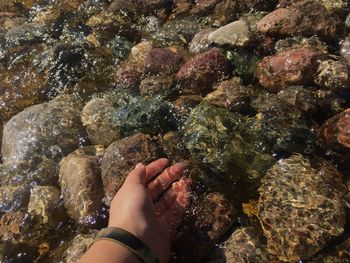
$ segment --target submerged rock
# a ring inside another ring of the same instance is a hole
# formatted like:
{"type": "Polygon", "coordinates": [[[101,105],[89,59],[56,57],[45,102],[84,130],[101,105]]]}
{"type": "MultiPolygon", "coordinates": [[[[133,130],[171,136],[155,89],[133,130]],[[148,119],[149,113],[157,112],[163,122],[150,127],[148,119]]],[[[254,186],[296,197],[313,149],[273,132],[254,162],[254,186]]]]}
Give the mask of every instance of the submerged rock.
{"type": "Polygon", "coordinates": [[[334,238],[339,236],[343,233],[346,220],[346,214],[344,204],[344,200],[346,188],[339,173],[331,164],[324,162],[316,163],[312,163],[307,159],[300,155],[294,155],[287,159],[282,159],[269,170],[262,181],[262,185],[259,189],[260,197],[258,203],[258,217],[267,240],[268,251],[277,256],[281,261],[296,262],[309,259],[319,251],[326,246],[326,244],[334,238]]]}
{"type": "Polygon", "coordinates": [[[45,38],[48,38],[48,29],[46,25],[45,24],[35,23],[30,23],[24,24],[13,28],[8,31],[5,36],[7,46],[17,46],[27,44],[27,45],[44,42],[45,38]]]}
{"type": "Polygon", "coordinates": [[[236,219],[237,211],[231,203],[221,195],[217,193],[210,193],[202,196],[193,207],[189,209],[190,213],[186,214],[173,242],[173,251],[175,251],[176,257],[173,261],[180,262],[201,262],[202,258],[213,248],[215,243],[221,238],[232,225],[236,219]],[[197,247],[194,251],[193,247],[197,247]]]}
{"type": "Polygon", "coordinates": [[[321,87],[329,89],[333,91],[341,91],[350,88],[350,71],[346,65],[339,61],[329,59],[323,61],[319,64],[315,78],[315,82],[321,87]]]}
{"type": "Polygon", "coordinates": [[[155,75],[152,75],[147,77],[141,81],[140,88],[140,92],[141,96],[146,97],[152,97],[160,95],[161,96],[167,97],[173,93],[174,93],[174,89],[172,89],[173,79],[173,77],[165,75],[159,74],[155,75]]]}
{"type": "Polygon", "coordinates": [[[216,48],[212,48],[212,49],[206,52],[199,54],[195,56],[184,64],[177,73],[175,78],[179,83],[181,92],[185,94],[204,94],[211,90],[214,83],[220,80],[225,77],[228,73],[229,69],[229,65],[227,60],[220,49],[216,48]]]}
{"type": "Polygon", "coordinates": [[[348,67],[350,67],[350,37],[347,37],[343,42],[340,48],[340,54],[343,60],[344,60],[348,67]]]}
{"type": "Polygon", "coordinates": [[[260,63],[259,61],[256,72],[257,77],[261,85],[270,91],[275,92],[280,90],[287,85],[291,85],[306,84],[311,81],[317,65],[317,59],[320,54],[318,51],[312,48],[298,48],[298,49],[283,51],[274,56],[265,57],[260,63]]]}
{"type": "Polygon", "coordinates": [[[1,216],[5,213],[10,212],[17,211],[21,208],[23,208],[27,206],[28,205],[30,192],[28,188],[24,186],[4,186],[0,187],[0,216],[1,216]]]}
{"type": "Polygon", "coordinates": [[[92,243],[94,239],[97,232],[98,231],[92,231],[92,233],[86,234],[79,234],[73,238],[73,239],[70,243],[70,247],[64,252],[62,256],[64,259],[66,263],[76,263],[84,253],[85,253],[92,243]]]}
{"type": "Polygon", "coordinates": [[[242,227],[235,230],[228,240],[223,243],[222,247],[216,248],[207,261],[209,263],[218,263],[235,262],[239,263],[256,262],[267,263],[272,262],[277,259],[268,253],[267,248],[266,240],[264,236],[258,230],[253,227],[242,227]]]}
{"type": "Polygon", "coordinates": [[[114,75],[114,79],[116,84],[119,85],[124,88],[129,89],[134,89],[136,90],[140,84],[143,73],[143,70],[141,66],[137,64],[126,64],[117,68],[117,69],[114,75]]]}
{"type": "Polygon", "coordinates": [[[104,153],[104,149],[103,146],[91,146],[82,148],[70,154],[61,161],[60,166],[59,181],[64,202],[65,207],[69,216],[81,224],[88,225],[94,225],[98,219],[98,214],[101,210],[103,193],[103,189],[101,177],[100,163],[104,153]]]}
{"type": "Polygon", "coordinates": [[[211,42],[208,39],[208,35],[214,31],[216,29],[210,28],[209,29],[205,29],[198,32],[193,38],[189,45],[189,51],[192,53],[199,54],[197,53],[202,53],[208,50],[210,47],[211,42]]]}
{"type": "Polygon", "coordinates": [[[102,162],[102,180],[105,191],[106,199],[107,197],[106,203],[109,205],[112,199],[121,186],[129,172],[134,168],[134,166],[140,162],[146,164],[160,157],[159,150],[159,146],[152,140],[150,136],[138,132],[137,134],[124,138],[113,143],[106,149],[102,162]]]}
{"type": "Polygon", "coordinates": [[[270,13],[260,20],[257,26],[257,30],[263,33],[274,35],[289,35],[287,36],[300,35],[308,36],[317,35],[326,38],[333,38],[337,36],[340,26],[340,21],[338,17],[330,11],[323,5],[317,1],[311,0],[302,0],[304,1],[299,1],[292,5],[286,8],[279,8],[270,13]]]}
{"type": "Polygon", "coordinates": [[[145,66],[146,72],[155,73],[171,74],[176,72],[179,68],[182,62],[182,58],[181,55],[171,51],[171,50],[158,48],[154,48],[149,51],[145,58],[145,66]]]}

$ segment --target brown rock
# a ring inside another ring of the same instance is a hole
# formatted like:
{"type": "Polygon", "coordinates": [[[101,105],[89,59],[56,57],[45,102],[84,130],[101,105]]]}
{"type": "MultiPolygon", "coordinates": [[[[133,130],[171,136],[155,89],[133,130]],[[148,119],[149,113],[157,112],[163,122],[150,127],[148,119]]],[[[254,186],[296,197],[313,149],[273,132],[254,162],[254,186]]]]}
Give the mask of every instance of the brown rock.
{"type": "Polygon", "coordinates": [[[284,86],[291,85],[306,84],[311,80],[318,62],[316,60],[320,54],[318,51],[310,48],[298,48],[300,49],[289,50],[281,52],[274,56],[265,57],[262,61],[257,64],[256,75],[261,85],[270,91],[275,92],[281,90],[284,86]]]}
{"type": "Polygon", "coordinates": [[[321,62],[318,67],[317,71],[317,75],[315,77],[315,82],[321,87],[323,87],[333,91],[341,91],[350,87],[350,81],[349,70],[346,65],[339,61],[329,59],[321,62]]]}
{"type": "Polygon", "coordinates": [[[61,161],[60,166],[59,181],[64,202],[68,215],[81,224],[89,225],[95,223],[102,205],[103,189],[100,173],[101,173],[99,162],[103,155],[104,151],[104,146],[88,146],[90,147],[81,148],[70,154],[61,161]]]}
{"type": "Polygon", "coordinates": [[[343,42],[340,49],[340,53],[342,58],[346,63],[349,68],[350,66],[350,37],[347,37],[343,42]]]}
{"type": "Polygon", "coordinates": [[[229,69],[229,64],[226,58],[222,52],[219,48],[213,48],[206,52],[199,54],[195,56],[184,64],[177,73],[175,77],[179,84],[181,90],[183,94],[205,94],[212,89],[212,85],[216,82],[222,79],[228,75],[229,69]]]}
{"type": "Polygon", "coordinates": [[[350,128],[350,107],[344,111],[338,114],[326,121],[326,122],[323,126],[323,136],[328,147],[334,150],[347,153],[350,152],[350,136],[349,132],[350,128]]]}
{"type": "Polygon", "coordinates": [[[127,64],[120,66],[115,73],[114,78],[116,84],[128,89],[137,89],[140,83],[143,72],[142,71],[142,67],[137,64],[127,64]]]}
{"type": "Polygon", "coordinates": [[[263,33],[272,34],[293,36],[294,35],[302,35],[307,36],[318,35],[325,38],[333,38],[337,35],[340,22],[337,16],[330,12],[324,5],[312,0],[302,0],[304,1],[299,1],[291,6],[286,8],[279,8],[262,18],[257,25],[257,30],[263,33]]]}
{"type": "Polygon", "coordinates": [[[147,77],[141,81],[140,88],[140,92],[141,96],[148,97],[156,96],[158,95],[167,96],[171,94],[172,93],[171,88],[173,81],[173,77],[169,76],[165,76],[160,74],[158,75],[152,75],[147,77]]]}
{"type": "Polygon", "coordinates": [[[140,133],[124,138],[113,143],[106,149],[102,162],[102,180],[104,187],[107,200],[105,201],[108,205],[121,186],[129,172],[134,168],[137,163],[141,162],[145,164],[154,160],[160,157],[158,150],[158,145],[152,141],[151,136],[140,133]]]}
{"type": "Polygon", "coordinates": [[[180,96],[174,103],[174,105],[176,109],[180,115],[185,116],[189,114],[193,108],[203,101],[203,99],[201,96],[195,95],[187,95],[185,96],[180,96]]]}
{"type": "Polygon", "coordinates": [[[208,50],[210,46],[211,42],[208,39],[208,35],[216,29],[208,28],[210,29],[205,29],[198,32],[193,38],[189,45],[189,51],[196,54],[204,52],[208,50]]]}

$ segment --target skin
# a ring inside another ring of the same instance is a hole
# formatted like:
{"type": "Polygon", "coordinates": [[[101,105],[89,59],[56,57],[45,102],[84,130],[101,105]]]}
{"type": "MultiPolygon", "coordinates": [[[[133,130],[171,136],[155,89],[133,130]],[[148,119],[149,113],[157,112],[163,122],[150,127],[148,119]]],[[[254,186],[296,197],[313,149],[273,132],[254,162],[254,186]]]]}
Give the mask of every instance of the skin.
{"type": "MultiPolygon", "coordinates": [[[[168,160],[164,158],[153,162],[146,166],[140,163],[130,172],[121,188],[115,196],[111,204],[110,212],[109,227],[120,227],[130,232],[147,244],[158,257],[161,263],[168,262],[170,255],[170,241],[176,230],[190,201],[190,180],[182,177],[183,173],[186,168],[185,163],[178,163],[167,168],[168,160]]],[[[103,262],[108,263],[139,263],[138,258],[126,248],[112,241],[104,240],[100,240],[95,242],[85,254],[80,259],[79,263],[103,262]]]]}

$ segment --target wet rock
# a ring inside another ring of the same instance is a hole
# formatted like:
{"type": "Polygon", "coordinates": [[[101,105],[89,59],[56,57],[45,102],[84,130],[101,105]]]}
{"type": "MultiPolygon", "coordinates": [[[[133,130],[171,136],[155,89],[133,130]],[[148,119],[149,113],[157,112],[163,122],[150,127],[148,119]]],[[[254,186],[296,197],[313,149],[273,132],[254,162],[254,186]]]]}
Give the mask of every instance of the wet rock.
{"type": "Polygon", "coordinates": [[[180,86],[182,93],[187,94],[204,94],[211,90],[214,83],[220,80],[225,77],[228,73],[229,69],[229,65],[227,60],[220,49],[216,48],[212,48],[212,49],[206,52],[199,54],[195,56],[184,64],[177,73],[175,78],[178,82],[180,86]]]}
{"type": "Polygon", "coordinates": [[[173,242],[172,246],[177,256],[176,262],[202,262],[201,259],[207,254],[217,241],[221,238],[234,222],[236,218],[237,211],[231,203],[221,195],[217,193],[210,193],[204,195],[197,200],[192,208],[189,209],[190,212],[186,215],[173,242]],[[195,251],[192,247],[196,247],[195,251]]]}
{"type": "Polygon", "coordinates": [[[312,163],[307,159],[300,155],[294,155],[290,158],[281,160],[267,172],[267,174],[262,181],[262,185],[259,189],[260,197],[258,203],[258,217],[267,240],[268,251],[277,256],[281,261],[295,262],[308,259],[324,248],[329,241],[343,233],[346,217],[344,204],[345,186],[342,182],[341,176],[331,164],[324,162],[316,163],[312,163]]]}
{"type": "Polygon", "coordinates": [[[107,146],[120,137],[119,132],[113,121],[113,116],[115,113],[115,109],[112,104],[108,101],[104,99],[100,98],[94,98],[86,104],[82,111],[81,119],[82,123],[86,128],[87,133],[90,140],[93,144],[98,145],[102,145],[107,146]]]}
{"type": "Polygon", "coordinates": [[[319,107],[323,114],[326,118],[329,118],[345,110],[345,100],[339,97],[333,92],[329,90],[319,90],[315,93],[317,94],[318,102],[319,107]]]}
{"type": "Polygon", "coordinates": [[[140,84],[143,72],[142,71],[142,67],[136,64],[127,64],[120,67],[119,67],[115,73],[114,78],[116,84],[122,87],[129,89],[137,89],[140,84]]]}
{"type": "Polygon", "coordinates": [[[297,35],[309,36],[316,35],[326,38],[334,38],[338,33],[340,25],[340,20],[322,4],[316,1],[310,0],[302,0],[304,1],[299,1],[292,5],[286,8],[279,8],[267,15],[258,22],[257,29],[260,32],[275,35],[286,35],[290,36],[297,35]]]}
{"type": "Polygon", "coordinates": [[[167,7],[167,5],[171,4],[171,1],[167,0],[149,0],[151,1],[143,0],[136,0],[128,1],[127,3],[121,0],[114,0],[108,8],[108,11],[115,12],[115,13],[120,12],[125,12],[128,14],[135,16],[139,16],[154,13],[155,9],[159,9],[167,7]]]}
{"type": "Polygon", "coordinates": [[[52,186],[36,186],[31,190],[30,197],[28,207],[28,212],[31,214],[35,214],[39,219],[41,224],[50,226],[51,227],[55,227],[62,218],[63,212],[63,207],[60,201],[60,191],[56,187],[52,186]]]}
{"type": "Polygon", "coordinates": [[[228,240],[224,242],[220,248],[217,248],[209,258],[207,262],[210,263],[216,263],[235,262],[239,263],[252,262],[260,262],[267,263],[277,259],[269,254],[267,250],[266,240],[262,234],[260,234],[258,230],[253,227],[242,227],[235,230],[228,240]]]}
{"type": "Polygon", "coordinates": [[[109,204],[114,196],[121,186],[128,173],[132,170],[137,163],[141,162],[146,164],[160,157],[158,151],[159,149],[157,144],[152,140],[150,136],[138,132],[137,134],[124,138],[113,143],[106,149],[102,162],[102,180],[104,187],[107,200],[106,203],[109,204]]]}
{"type": "Polygon", "coordinates": [[[180,162],[187,161],[189,158],[189,154],[185,146],[182,141],[181,134],[178,132],[170,131],[163,135],[159,140],[163,150],[167,157],[167,158],[173,162],[180,162]]]}
{"type": "Polygon", "coordinates": [[[157,75],[152,75],[142,80],[140,86],[140,92],[141,96],[146,97],[151,97],[159,95],[162,96],[167,97],[173,93],[174,91],[172,88],[173,81],[173,77],[159,74],[157,75]]]}
{"type": "Polygon", "coordinates": [[[226,56],[230,63],[230,64],[234,66],[233,72],[238,75],[242,78],[243,83],[248,84],[252,83],[253,82],[255,78],[254,74],[257,66],[257,62],[259,61],[259,58],[255,55],[249,52],[240,49],[236,50],[230,50],[226,52],[226,56]]]}
{"type": "Polygon", "coordinates": [[[97,232],[98,231],[92,231],[92,233],[88,234],[78,234],[70,243],[70,247],[64,252],[62,257],[64,258],[65,262],[70,263],[77,263],[80,258],[87,250],[92,243],[94,239],[97,232]]]}
{"type": "Polygon", "coordinates": [[[7,46],[17,46],[25,44],[31,44],[43,42],[47,37],[48,29],[45,25],[37,23],[27,23],[29,24],[24,24],[13,28],[8,31],[5,36],[7,46]]]}
{"type": "Polygon", "coordinates": [[[214,31],[216,29],[208,28],[210,29],[205,29],[198,32],[193,38],[189,45],[189,51],[196,54],[201,53],[207,51],[210,47],[211,42],[208,39],[208,35],[214,31]]]}
{"type": "Polygon", "coordinates": [[[275,44],[274,50],[278,53],[292,49],[305,48],[310,48],[315,49],[324,54],[328,53],[327,49],[327,45],[323,42],[317,37],[313,36],[309,38],[300,37],[296,36],[297,37],[291,37],[283,39],[278,40],[275,44]]]}
{"type": "Polygon", "coordinates": [[[239,114],[235,114],[223,109],[216,108],[201,104],[192,110],[190,116],[185,122],[184,131],[185,136],[184,139],[187,147],[194,159],[204,167],[213,173],[211,180],[216,181],[213,186],[216,184],[222,184],[233,187],[233,182],[241,180],[252,183],[258,180],[275,161],[271,156],[260,151],[256,145],[248,142],[249,137],[242,134],[245,118],[239,114]]]}
{"type": "Polygon", "coordinates": [[[202,14],[207,13],[213,9],[220,1],[221,0],[196,0],[194,4],[193,8],[191,12],[194,13],[200,13],[202,14]]]}
{"type": "MultiPolygon", "coordinates": [[[[348,5],[349,4],[345,1],[341,0],[321,0],[317,2],[321,4],[322,4],[329,10],[333,12],[339,12],[345,9],[347,9],[348,5]]],[[[294,3],[302,1],[303,0],[279,0],[279,7],[286,7],[291,5],[294,3]]]]}
{"type": "Polygon", "coordinates": [[[323,126],[323,136],[328,147],[336,151],[343,152],[348,152],[350,147],[350,138],[349,134],[350,120],[350,109],[346,109],[346,110],[334,116],[325,122],[323,126]]]}
{"type": "Polygon", "coordinates": [[[316,262],[325,263],[341,263],[348,262],[350,259],[350,254],[349,250],[350,244],[350,238],[347,238],[338,244],[334,247],[325,252],[320,254],[320,255],[314,257],[311,261],[311,262],[316,263],[316,262]]]}
{"type": "Polygon", "coordinates": [[[276,92],[280,90],[285,86],[290,85],[306,84],[310,81],[316,69],[317,63],[316,59],[319,57],[320,53],[316,50],[309,48],[301,48],[297,49],[291,50],[281,52],[274,56],[265,57],[260,63],[259,61],[256,71],[257,78],[258,78],[261,85],[269,90],[269,91],[276,92]]]}
{"type": "Polygon", "coordinates": [[[0,187],[0,215],[2,215],[5,213],[9,212],[18,211],[19,209],[27,206],[29,201],[29,195],[30,193],[28,188],[23,186],[4,186],[0,187]]]}
{"type": "Polygon", "coordinates": [[[349,30],[350,26],[350,13],[349,13],[346,18],[345,20],[345,24],[346,28],[348,28],[349,30]]]}
{"type": "Polygon", "coordinates": [[[127,57],[130,53],[131,49],[133,46],[133,42],[126,37],[118,35],[116,35],[107,45],[113,52],[116,63],[120,63],[127,58],[127,57]]]}
{"type": "Polygon", "coordinates": [[[152,48],[152,43],[148,41],[143,41],[132,47],[131,52],[131,58],[136,64],[143,65],[145,64],[145,60],[148,53],[152,48]]]}
{"type": "Polygon", "coordinates": [[[70,154],[61,161],[60,166],[59,181],[64,202],[65,207],[69,216],[81,224],[88,225],[94,224],[98,219],[98,213],[100,212],[102,204],[103,190],[100,174],[101,173],[99,164],[104,154],[104,146],[90,146],[88,147],[81,148],[70,154]]]}
{"type": "Polygon", "coordinates": [[[248,108],[250,99],[253,95],[253,91],[248,87],[242,86],[239,78],[235,77],[231,79],[226,81],[224,81],[219,83],[214,91],[208,94],[204,99],[207,102],[212,105],[223,108],[226,108],[233,111],[241,111],[248,108]]]}
{"type": "Polygon", "coordinates": [[[321,87],[329,89],[333,91],[341,91],[350,88],[350,81],[349,70],[346,65],[339,61],[329,59],[323,61],[319,64],[315,78],[315,82],[321,87]]]}
{"type": "Polygon", "coordinates": [[[202,102],[203,100],[204,99],[200,96],[196,95],[184,95],[186,96],[181,96],[173,103],[175,108],[179,114],[180,116],[184,117],[189,115],[192,109],[202,102]]]}
{"type": "Polygon", "coordinates": [[[347,37],[343,42],[340,49],[340,54],[343,60],[344,60],[348,67],[350,67],[350,37],[347,37]]]}
{"type": "Polygon", "coordinates": [[[208,40],[216,44],[223,45],[237,46],[241,47],[245,46],[250,42],[251,38],[251,33],[248,24],[243,20],[240,20],[233,22],[222,27],[216,30],[208,35],[208,40]]]}
{"type": "Polygon", "coordinates": [[[10,0],[2,3],[1,10],[4,11],[22,11],[23,13],[23,9],[25,9],[29,10],[31,7],[40,2],[39,0],[10,0]]]}
{"type": "Polygon", "coordinates": [[[179,68],[182,62],[182,58],[180,54],[175,53],[170,50],[158,48],[155,48],[150,50],[145,58],[145,65],[146,71],[152,73],[156,73],[171,74],[176,72],[179,68]]]}

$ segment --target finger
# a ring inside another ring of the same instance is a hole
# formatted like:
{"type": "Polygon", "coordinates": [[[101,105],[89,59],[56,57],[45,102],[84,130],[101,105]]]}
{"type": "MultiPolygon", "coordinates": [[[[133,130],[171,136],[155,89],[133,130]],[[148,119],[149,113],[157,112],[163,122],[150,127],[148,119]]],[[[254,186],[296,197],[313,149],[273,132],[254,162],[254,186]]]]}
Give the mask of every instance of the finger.
{"type": "Polygon", "coordinates": [[[142,163],[138,163],[135,168],[130,172],[125,181],[125,184],[140,184],[145,185],[146,168],[145,167],[142,163]]]}
{"type": "Polygon", "coordinates": [[[151,163],[146,166],[146,176],[145,178],[146,182],[147,182],[157,175],[166,167],[168,163],[168,159],[164,158],[161,158],[151,163]]]}
{"type": "Polygon", "coordinates": [[[158,176],[147,184],[147,188],[150,190],[151,196],[153,200],[157,199],[172,183],[180,179],[186,167],[186,164],[182,163],[177,163],[166,169],[158,176]]]}
{"type": "Polygon", "coordinates": [[[164,193],[164,194],[155,205],[155,212],[157,217],[161,217],[163,214],[170,210],[173,210],[178,211],[182,206],[183,210],[185,210],[190,198],[191,191],[190,184],[190,180],[188,179],[183,179],[183,178],[179,180],[180,181],[174,183],[167,192],[164,193]]]}

